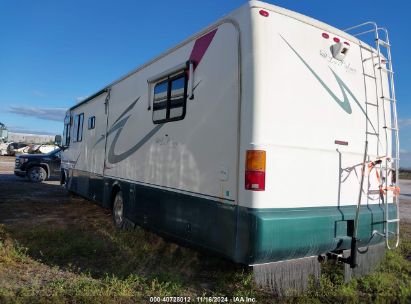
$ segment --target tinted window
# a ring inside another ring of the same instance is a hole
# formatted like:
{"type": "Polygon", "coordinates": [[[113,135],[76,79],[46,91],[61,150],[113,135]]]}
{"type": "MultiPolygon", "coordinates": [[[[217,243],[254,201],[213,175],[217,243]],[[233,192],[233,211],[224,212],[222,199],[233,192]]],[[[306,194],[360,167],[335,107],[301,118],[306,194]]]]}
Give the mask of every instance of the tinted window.
{"type": "Polygon", "coordinates": [[[83,129],[84,118],[84,114],[83,113],[79,115],[79,125],[78,132],[77,141],[82,141],[83,129]]]}
{"type": "Polygon", "coordinates": [[[94,129],[95,127],[95,120],[96,120],[95,116],[91,116],[93,117],[89,117],[88,122],[88,127],[89,131],[90,129],[94,129]]]}
{"type": "Polygon", "coordinates": [[[153,112],[153,121],[158,121],[165,120],[167,117],[167,107],[168,85],[168,80],[167,80],[160,83],[156,84],[154,91],[153,112]]]}
{"type": "Polygon", "coordinates": [[[84,118],[84,114],[82,113],[78,115],[77,114],[74,118],[73,131],[73,141],[76,142],[82,141],[83,126],[84,118]]]}
{"type": "Polygon", "coordinates": [[[76,115],[75,117],[74,115],[73,131],[72,137],[74,142],[78,141],[77,140],[78,133],[79,119],[79,115],[76,115]]]}
{"type": "Polygon", "coordinates": [[[164,122],[180,120],[184,118],[185,114],[187,92],[187,80],[185,72],[176,76],[170,77],[156,84],[154,88],[153,109],[153,122],[156,123],[164,123],[164,122]]]}
{"type": "Polygon", "coordinates": [[[70,134],[71,120],[71,116],[67,114],[64,120],[63,140],[62,143],[62,144],[67,147],[68,147],[70,142],[70,134]]]}
{"type": "Polygon", "coordinates": [[[185,77],[181,77],[171,81],[170,106],[170,112],[169,117],[170,119],[175,118],[177,118],[183,116],[184,102],[185,102],[184,98],[185,92],[185,77]]]}

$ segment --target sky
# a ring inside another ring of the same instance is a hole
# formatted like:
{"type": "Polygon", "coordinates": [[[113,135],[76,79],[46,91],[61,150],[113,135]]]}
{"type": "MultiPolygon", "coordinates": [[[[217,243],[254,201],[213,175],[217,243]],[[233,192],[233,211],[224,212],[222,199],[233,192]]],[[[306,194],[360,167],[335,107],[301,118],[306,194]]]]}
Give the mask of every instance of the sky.
{"type": "MultiPolygon", "coordinates": [[[[245,0],[209,0],[197,1],[181,0],[177,1],[161,0],[156,1],[112,0],[0,0],[0,121],[6,124],[11,131],[45,134],[62,134],[62,120],[66,109],[142,64],[175,45],[246,2],[245,0]]],[[[341,29],[370,20],[387,27],[390,32],[400,124],[401,166],[411,168],[411,103],[411,94],[409,88],[411,84],[411,62],[409,58],[411,43],[411,1],[401,0],[382,1],[378,0],[348,0],[342,1],[304,0],[269,0],[268,2],[309,16],[341,29]]]]}

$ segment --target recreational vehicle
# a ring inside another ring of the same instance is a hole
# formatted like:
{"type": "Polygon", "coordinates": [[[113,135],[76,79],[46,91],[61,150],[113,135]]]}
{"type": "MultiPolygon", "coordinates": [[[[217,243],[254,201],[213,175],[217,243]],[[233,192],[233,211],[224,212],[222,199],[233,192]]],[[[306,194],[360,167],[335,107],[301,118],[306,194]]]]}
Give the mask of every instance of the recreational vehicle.
{"type": "Polygon", "coordinates": [[[358,248],[384,243],[390,248],[398,246],[398,130],[391,54],[387,31],[370,22],[343,31],[303,15],[259,1],[249,1],[241,7],[169,50],[110,84],[68,110],[64,122],[61,182],[69,190],[111,209],[115,225],[119,227],[139,225],[182,243],[211,251],[239,263],[252,265],[324,255],[333,256],[353,267],[357,265],[358,248]],[[348,258],[340,255],[345,250],[351,250],[348,258]]]}

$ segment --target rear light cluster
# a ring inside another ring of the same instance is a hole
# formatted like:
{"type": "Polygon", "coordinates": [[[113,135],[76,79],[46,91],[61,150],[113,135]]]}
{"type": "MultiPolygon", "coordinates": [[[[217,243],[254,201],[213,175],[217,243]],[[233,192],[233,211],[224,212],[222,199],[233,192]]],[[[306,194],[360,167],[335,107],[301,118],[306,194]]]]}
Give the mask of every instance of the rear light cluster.
{"type": "Polygon", "coordinates": [[[246,159],[245,182],[245,189],[255,191],[265,191],[265,182],[266,160],[266,152],[262,150],[248,150],[246,153],[246,159]]]}
{"type": "MultiPolygon", "coordinates": [[[[330,35],[327,33],[323,32],[322,35],[323,38],[328,39],[329,39],[330,35]]],[[[336,37],[333,37],[333,41],[336,43],[339,43],[340,42],[340,38],[336,37]]],[[[345,41],[343,43],[349,46],[350,46],[349,42],[345,41]]]]}

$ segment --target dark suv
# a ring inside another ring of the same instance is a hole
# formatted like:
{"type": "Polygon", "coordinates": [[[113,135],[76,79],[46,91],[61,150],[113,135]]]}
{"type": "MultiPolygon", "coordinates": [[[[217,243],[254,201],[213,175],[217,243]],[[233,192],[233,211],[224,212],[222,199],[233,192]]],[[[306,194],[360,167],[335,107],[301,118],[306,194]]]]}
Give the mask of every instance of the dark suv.
{"type": "Polygon", "coordinates": [[[60,176],[60,168],[61,160],[60,149],[58,149],[46,154],[26,154],[17,156],[15,162],[15,167],[14,174],[20,177],[28,177],[30,181],[35,182],[41,182],[47,179],[52,178],[56,178],[60,176]]]}

